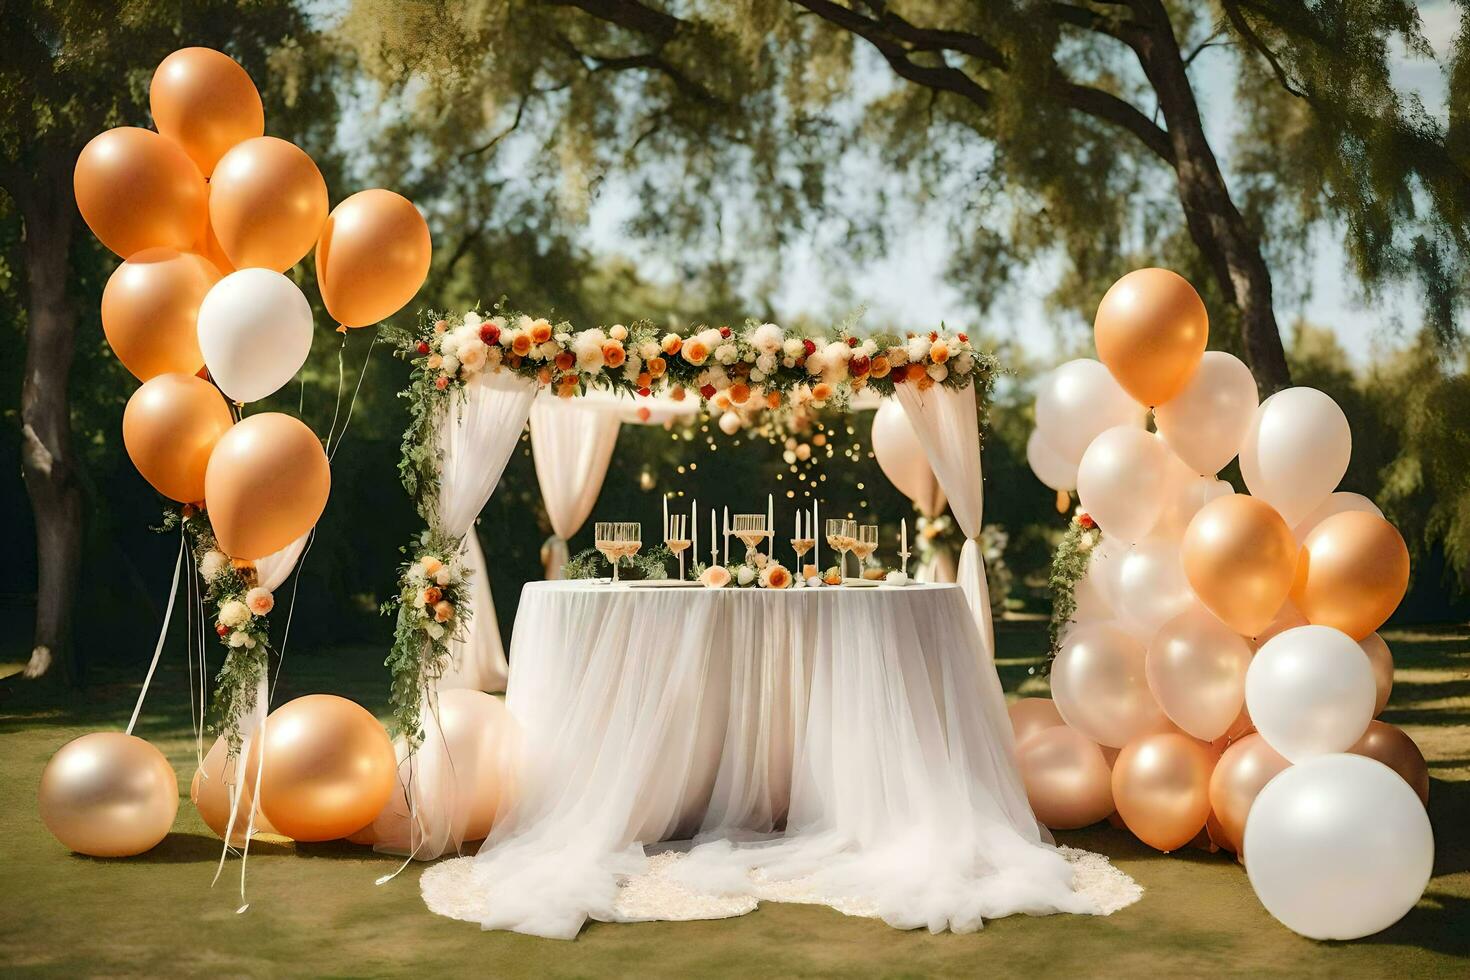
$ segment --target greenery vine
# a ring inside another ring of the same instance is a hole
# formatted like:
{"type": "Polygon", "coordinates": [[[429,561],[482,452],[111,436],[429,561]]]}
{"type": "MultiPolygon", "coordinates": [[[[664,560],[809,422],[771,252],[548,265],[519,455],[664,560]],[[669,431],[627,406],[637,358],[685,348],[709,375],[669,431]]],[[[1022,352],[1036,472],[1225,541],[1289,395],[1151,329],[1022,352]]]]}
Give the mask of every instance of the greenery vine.
{"type": "Polygon", "coordinates": [[[1049,646],[1043,673],[1048,675],[1060,647],[1062,635],[1077,611],[1076,590],[1089,568],[1092,552],[1101,540],[1101,531],[1089,515],[1081,513],[1074,516],[1063,535],[1054,554],[1048,583],[1052,599],[1052,610],[1049,626],[1049,646]]]}

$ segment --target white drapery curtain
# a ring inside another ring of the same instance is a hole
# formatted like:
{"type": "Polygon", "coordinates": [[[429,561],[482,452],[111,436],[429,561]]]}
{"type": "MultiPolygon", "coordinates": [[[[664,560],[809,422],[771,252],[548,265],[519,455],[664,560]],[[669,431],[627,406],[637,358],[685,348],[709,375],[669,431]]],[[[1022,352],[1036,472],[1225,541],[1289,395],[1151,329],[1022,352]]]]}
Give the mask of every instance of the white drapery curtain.
{"type": "Polygon", "coordinates": [[[964,592],[979,630],[985,658],[993,662],[995,649],[991,608],[983,555],[978,539],[983,525],[983,486],[979,424],[974,383],[959,390],[936,385],[922,392],[914,384],[895,385],[895,393],[913,425],[966,540],[960,552],[955,580],[964,592]]]}
{"type": "Polygon", "coordinates": [[[569,556],[567,543],[588,518],[602,486],[621,425],[619,411],[605,399],[592,395],[567,399],[544,392],[535,399],[530,410],[531,447],[538,482],[554,535],[543,546],[541,555],[547,579],[558,579],[569,556]]]}
{"type": "Polygon", "coordinates": [[[308,542],[312,531],[309,530],[282,549],[255,561],[257,581],[259,586],[273,592],[283,584],[294,569],[308,542]]]}
{"type": "Polygon", "coordinates": [[[454,655],[450,670],[439,683],[441,689],[476,685],[487,691],[504,691],[507,666],[496,620],[483,553],[472,534],[474,521],[494,490],[526,424],[537,385],[506,371],[484,372],[465,385],[464,399],[449,408],[450,416],[440,430],[439,447],[442,464],[438,507],[440,521],[445,531],[454,536],[468,538],[464,561],[472,574],[473,616],[461,627],[461,637],[451,645],[454,655]]]}

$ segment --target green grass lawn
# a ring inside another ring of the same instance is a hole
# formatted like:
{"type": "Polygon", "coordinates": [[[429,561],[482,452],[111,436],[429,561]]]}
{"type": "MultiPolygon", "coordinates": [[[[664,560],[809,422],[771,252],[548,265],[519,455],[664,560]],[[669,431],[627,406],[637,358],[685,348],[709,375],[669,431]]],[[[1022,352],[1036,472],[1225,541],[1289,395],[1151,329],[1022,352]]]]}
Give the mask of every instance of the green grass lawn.
{"type": "MultiPolygon", "coordinates": [[[[1256,902],[1243,871],[1227,855],[1190,851],[1164,856],[1105,826],[1059,835],[1064,843],[1105,853],[1145,887],[1142,901],[1110,917],[1008,917],[971,936],[913,934],[816,906],[768,905],[743,918],[710,922],[589,925],[574,943],[489,932],[428,913],[418,896],[418,866],[382,887],[372,883],[397,861],[346,844],[252,845],[248,913],[236,916],[238,863],[231,862],[219,886],[209,887],[220,846],[186,800],[194,759],[183,669],[162,669],[137,731],[163,748],[177,769],[184,797],[173,833],[154,851],[130,860],[97,860],[70,854],[44,831],[34,796],[42,768],[60,744],[89,730],[124,727],[141,675],[47,701],[6,687],[0,707],[0,968],[8,975],[271,975],[488,974],[514,976],[705,975],[719,974],[808,975],[1172,976],[1278,973],[1330,976],[1466,975],[1470,941],[1470,633],[1460,628],[1394,630],[1386,634],[1397,661],[1396,686],[1384,720],[1403,726],[1426,752],[1433,777],[1429,807],[1438,843],[1435,877],[1415,911],[1381,935],[1353,943],[1318,943],[1280,927],[1256,902]]],[[[386,703],[381,650],[350,648],[319,653],[292,651],[278,696],[333,690],[381,711],[386,703]]],[[[1033,675],[1045,634],[1038,624],[1003,624],[999,640],[1001,677],[1009,693],[1044,693],[1045,681],[1033,675]]]]}

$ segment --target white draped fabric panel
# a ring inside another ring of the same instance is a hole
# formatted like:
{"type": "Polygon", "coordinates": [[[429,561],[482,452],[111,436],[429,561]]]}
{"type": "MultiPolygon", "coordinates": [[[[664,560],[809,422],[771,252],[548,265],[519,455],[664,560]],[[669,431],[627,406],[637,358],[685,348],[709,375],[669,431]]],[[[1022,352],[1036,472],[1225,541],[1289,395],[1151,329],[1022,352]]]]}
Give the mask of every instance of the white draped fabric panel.
{"type": "MultiPolygon", "coordinates": [[[[506,371],[484,372],[466,384],[463,401],[450,405],[450,417],[441,428],[439,444],[442,466],[438,504],[440,520],[446,532],[457,537],[470,536],[475,519],[495,488],[527,422],[537,385],[506,371]]],[[[456,656],[442,688],[473,686],[466,681],[489,682],[482,690],[503,691],[507,667],[494,611],[485,562],[477,540],[470,541],[465,559],[472,572],[473,615],[462,628],[460,638],[452,647],[456,656]]]]}
{"type": "Polygon", "coordinates": [[[530,413],[531,446],[538,482],[554,535],[543,547],[542,555],[546,579],[558,579],[568,556],[568,541],[580,529],[592,510],[603,483],[621,426],[618,408],[595,395],[566,399],[544,392],[534,400],[530,413]]]}
{"type": "Polygon", "coordinates": [[[1029,808],[1014,758],[1012,734],[997,676],[978,654],[979,636],[960,590],[955,586],[806,590],[662,590],[548,581],[525,586],[517,616],[507,705],[523,727],[526,757],[521,797],[474,858],[440,864],[424,873],[420,884],[430,909],[494,928],[556,938],[574,938],[586,919],[691,918],[675,907],[626,911],[626,894],[649,867],[643,844],[694,837],[697,845],[677,863],[681,895],[770,896],[772,887],[799,887],[807,899],[882,918],[895,926],[970,931],[1004,914],[1108,911],[1074,883],[1073,866],[1050,844],[1029,808]]]}
{"type": "Polygon", "coordinates": [[[308,531],[280,550],[255,561],[258,586],[273,592],[285,582],[295,567],[307,544],[312,532],[308,531]]]}
{"type": "Polygon", "coordinates": [[[895,385],[896,397],[909,417],[948,499],[950,508],[966,539],[959,554],[956,580],[969,603],[979,629],[986,661],[993,661],[995,652],[993,623],[983,554],[978,539],[982,529],[983,495],[979,425],[974,384],[958,390],[936,385],[922,392],[914,384],[895,385]]]}

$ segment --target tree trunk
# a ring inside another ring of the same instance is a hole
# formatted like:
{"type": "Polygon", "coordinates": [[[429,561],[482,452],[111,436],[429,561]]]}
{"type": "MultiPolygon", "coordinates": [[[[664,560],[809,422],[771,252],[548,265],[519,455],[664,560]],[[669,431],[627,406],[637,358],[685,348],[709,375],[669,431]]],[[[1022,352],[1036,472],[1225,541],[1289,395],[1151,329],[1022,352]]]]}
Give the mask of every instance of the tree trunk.
{"type": "Polygon", "coordinates": [[[1292,384],[1272,303],[1272,281],[1256,235],[1235,206],[1206,135],[1184,61],[1167,14],[1158,0],[1134,0],[1133,5],[1142,30],[1127,38],[1157,94],[1175,156],[1178,190],[1191,237],[1209,262],[1220,287],[1240,310],[1242,338],[1247,359],[1262,393],[1268,395],[1292,384]]]}
{"type": "Polygon", "coordinates": [[[71,646],[71,614],[80,568],[82,533],[82,494],[70,441],[69,376],[74,357],[76,316],[66,292],[76,211],[71,194],[71,160],[51,160],[33,178],[29,194],[18,197],[24,220],[24,251],[28,288],[28,323],[25,371],[21,400],[23,472],[34,515],[37,536],[38,570],[34,647],[24,674],[28,679],[46,676],[73,683],[82,682],[81,662],[71,646]]]}

